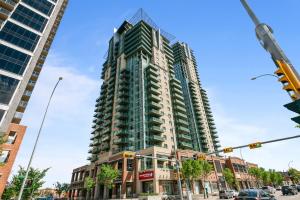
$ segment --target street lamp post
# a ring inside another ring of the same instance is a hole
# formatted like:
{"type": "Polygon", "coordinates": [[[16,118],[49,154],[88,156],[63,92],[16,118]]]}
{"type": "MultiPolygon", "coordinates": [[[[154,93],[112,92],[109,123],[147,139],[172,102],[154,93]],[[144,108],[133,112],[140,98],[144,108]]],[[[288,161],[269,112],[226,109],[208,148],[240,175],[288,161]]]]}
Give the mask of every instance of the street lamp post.
{"type": "Polygon", "coordinates": [[[54,93],[59,83],[62,79],[62,77],[59,77],[59,78],[55,85],[51,94],[45,111],[44,114],[37,136],[35,142],[30,158],[29,163],[28,162],[26,173],[19,193],[18,198],[17,200],[21,200],[25,185],[26,181],[27,181],[28,175],[31,165],[36,148],[38,143],[42,128],[45,120],[50,103],[54,93]]]}
{"type": "Polygon", "coordinates": [[[279,78],[279,77],[273,74],[264,74],[254,77],[252,77],[251,80],[256,80],[258,78],[266,76],[272,76],[278,78],[279,78]]]}
{"type": "Polygon", "coordinates": [[[289,161],[288,165],[288,169],[292,168],[290,166],[290,165],[293,161],[292,159],[291,161],[289,161]]]}

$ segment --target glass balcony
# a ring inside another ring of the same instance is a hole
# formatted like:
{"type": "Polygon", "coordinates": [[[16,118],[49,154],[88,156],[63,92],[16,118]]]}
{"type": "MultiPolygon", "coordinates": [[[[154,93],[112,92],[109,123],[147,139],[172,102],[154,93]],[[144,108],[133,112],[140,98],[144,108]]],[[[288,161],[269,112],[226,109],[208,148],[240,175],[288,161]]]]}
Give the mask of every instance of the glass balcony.
{"type": "Polygon", "coordinates": [[[160,125],[164,122],[158,118],[152,117],[150,118],[149,119],[149,124],[160,125]]]}
{"type": "Polygon", "coordinates": [[[163,128],[162,130],[159,126],[150,126],[149,129],[150,132],[157,134],[158,133],[162,133],[163,132],[163,128]]]}
{"type": "Polygon", "coordinates": [[[177,136],[178,138],[183,140],[187,140],[191,141],[192,139],[190,135],[182,134],[178,134],[177,136]]]}
{"type": "Polygon", "coordinates": [[[134,138],[121,138],[114,140],[114,143],[118,145],[128,145],[130,143],[134,142],[134,138]]]}
{"type": "Polygon", "coordinates": [[[179,144],[180,148],[188,149],[192,149],[193,148],[192,144],[185,142],[179,141],[179,144]]]}
{"type": "Polygon", "coordinates": [[[190,133],[190,130],[187,128],[180,126],[177,127],[178,132],[183,133],[190,133]]]}
{"type": "Polygon", "coordinates": [[[9,15],[10,11],[2,7],[0,7],[0,14],[5,16],[6,17],[9,15]]]}
{"type": "Polygon", "coordinates": [[[176,123],[182,125],[189,126],[189,124],[186,120],[178,119],[177,118],[176,123]]]}
{"type": "Polygon", "coordinates": [[[178,95],[177,93],[173,93],[172,97],[173,95],[174,99],[180,100],[183,101],[184,101],[184,99],[182,95],[178,95]]]}
{"type": "Polygon", "coordinates": [[[156,109],[160,109],[161,107],[161,105],[152,101],[150,101],[149,104],[150,107],[156,109]]]}
{"type": "Polygon", "coordinates": [[[116,107],[116,111],[119,112],[127,112],[128,111],[128,107],[124,105],[119,105],[116,107]]]}
{"type": "Polygon", "coordinates": [[[100,152],[100,148],[96,147],[92,149],[92,153],[95,154],[99,153],[100,152]]]}
{"type": "Polygon", "coordinates": [[[129,96],[128,92],[125,92],[119,91],[118,95],[119,93],[119,97],[129,98],[127,97],[129,96]]]}
{"type": "Polygon", "coordinates": [[[179,112],[186,113],[186,109],[184,107],[178,106],[174,106],[175,111],[179,112]]]}
{"type": "Polygon", "coordinates": [[[147,71],[148,74],[151,75],[155,76],[159,76],[159,73],[155,70],[151,68],[148,68],[147,71]]]}
{"type": "Polygon", "coordinates": [[[119,130],[114,132],[115,135],[120,137],[124,136],[128,136],[128,134],[129,134],[127,130],[119,130]]]}
{"type": "Polygon", "coordinates": [[[106,134],[110,132],[110,128],[106,128],[101,132],[104,134],[106,134]]]}
{"type": "Polygon", "coordinates": [[[127,127],[128,123],[125,121],[117,120],[116,125],[118,127],[122,128],[127,127]]]}
{"type": "Polygon", "coordinates": [[[147,79],[149,82],[152,81],[156,83],[160,82],[159,81],[159,78],[158,77],[151,74],[148,74],[147,77],[147,79]]]}
{"type": "Polygon", "coordinates": [[[162,137],[157,135],[153,135],[151,138],[152,141],[155,142],[160,142],[160,143],[165,141],[166,140],[162,137]]]}
{"type": "Polygon", "coordinates": [[[124,120],[128,118],[128,113],[118,112],[118,114],[116,114],[116,118],[119,119],[124,120]]]}
{"type": "Polygon", "coordinates": [[[161,100],[158,96],[150,94],[149,96],[148,94],[148,99],[153,100],[155,102],[160,102],[161,100]]]}
{"type": "Polygon", "coordinates": [[[185,114],[183,114],[179,112],[175,112],[175,116],[181,119],[183,119],[187,120],[187,115],[185,114]]]}
{"type": "Polygon", "coordinates": [[[174,87],[173,89],[172,87],[172,91],[175,93],[180,94],[178,95],[183,95],[182,90],[179,89],[174,87]]]}
{"type": "Polygon", "coordinates": [[[152,87],[151,86],[148,90],[149,93],[152,94],[156,95],[160,95],[160,91],[159,90],[152,87]]]}
{"type": "Polygon", "coordinates": [[[175,100],[174,99],[174,104],[177,105],[182,106],[180,107],[185,107],[185,103],[183,101],[175,100]]]}
{"type": "Polygon", "coordinates": [[[150,109],[148,112],[149,115],[154,116],[162,116],[162,115],[159,111],[154,109],[150,109]]]}
{"type": "Polygon", "coordinates": [[[148,85],[151,87],[156,88],[154,89],[159,89],[160,87],[161,86],[157,83],[153,81],[148,81],[148,85]]]}

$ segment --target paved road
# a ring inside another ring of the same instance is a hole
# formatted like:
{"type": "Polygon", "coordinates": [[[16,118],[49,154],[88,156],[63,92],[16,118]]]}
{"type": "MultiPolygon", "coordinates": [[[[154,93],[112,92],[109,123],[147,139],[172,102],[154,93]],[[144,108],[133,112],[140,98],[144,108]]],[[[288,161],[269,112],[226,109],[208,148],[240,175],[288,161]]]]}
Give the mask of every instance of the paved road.
{"type": "Polygon", "coordinates": [[[276,200],[300,200],[300,193],[297,194],[299,195],[295,195],[283,196],[281,192],[276,192],[275,197],[276,195],[276,200]]]}

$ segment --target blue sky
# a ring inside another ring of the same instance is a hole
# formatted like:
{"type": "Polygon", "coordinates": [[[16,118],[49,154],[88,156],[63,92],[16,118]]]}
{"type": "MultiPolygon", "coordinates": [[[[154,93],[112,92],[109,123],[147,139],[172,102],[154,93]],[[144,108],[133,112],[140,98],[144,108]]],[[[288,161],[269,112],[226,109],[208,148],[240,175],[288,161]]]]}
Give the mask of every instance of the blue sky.
{"type": "MultiPolygon", "coordinates": [[[[238,0],[233,1],[204,0],[200,1],[196,0],[183,1],[177,0],[152,1],[142,0],[132,0],[128,1],[120,0],[90,0],[84,3],[74,0],[70,2],[55,39],[44,67],[25,113],[22,123],[29,126],[12,172],[16,172],[18,165],[26,165],[28,160],[49,95],[58,77],[63,76],[64,78],[55,95],[43,130],[41,139],[32,166],[42,168],[51,167],[44,186],[51,187],[55,181],[69,182],[71,177],[72,169],[87,163],[88,150],[95,100],[99,93],[101,84],[100,75],[104,56],[114,27],[118,27],[125,19],[130,19],[139,8],[143,8],[161,28],[175,36],[177,40],[183,41],[189,44],[196,54],[201,82],[208,93],[220,138],[222,147],[233,146],[264,140],[299,134],[299,129],[294,128],[295,124],[289,119],[296,115],[282,106],[291,100],[281,88],[281,84],[273,77],[267,77],[253,81],[249,79],[256,75],[274,72],[275,68],[268,53],[260,46],[255,36],[253,24],[238,0]]],[[[300,2],[296,0],[275,1],[271,0],[248,0],[260,20],[268,24],[273,28],[275,36],[287,55],[298,70],[300,65],[300,27],[298,26],[300,17],[300,2]]],[[[229,154],[233,156],[242,154],[243,158],[266,168],[273,168],[279,170],[286,169],[290,160],[292,167],[300,168],[300,156],[299,140],[292,140],[263,146],[263,148],[251,151],[247,149],[229,154]]]]}

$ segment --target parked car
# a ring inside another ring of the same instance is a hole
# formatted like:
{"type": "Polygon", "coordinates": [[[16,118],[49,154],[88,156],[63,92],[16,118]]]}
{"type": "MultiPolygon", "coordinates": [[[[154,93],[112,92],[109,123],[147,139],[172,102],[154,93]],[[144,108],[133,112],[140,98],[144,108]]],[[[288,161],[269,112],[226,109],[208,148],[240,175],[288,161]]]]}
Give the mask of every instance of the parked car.
{"type": "Polygon", "coordinates": [[[238,196],[238,192],[235,190],[228,190],[233,196],[234,197],[238,196]]]}
{"type": "Polygon", "coordinates": [[[264,191],[260,189],[248,189],[244,190],[241,190],[238,195],[239,196],[235,197],[235,200],[276,200],[274,196],[274,195],[269,194],[264,191]]]}
{"type": "Polygon", "coordinates": [[[266,192],[270,194],[274,194],[276,191],[273,187],[269,186],[263,186],[261,189],[266,192]]]}
{"type": "Polygon", "coordinates": [[[299,193],[300,191],[300,185],[297,185],[296,187],[298,191],[299,193]]]}
{"type": "Polygon", "coordinates": [[[287,195],[291,194],[294,195],[298,194],[298,192],[296,188],[297,187],[289,186],[282,186],[282,195],[287,195]]]}
{"type": "Polygon", "coordinates": [[[232,192],[231,191],[233,190],[220,190],[219,193],[219,198],[222,199],[226,199],[233,198],[234,197],[232,192]]]}
{"type": "Polygon", "coordinates": [[[277,186],[276,189],[277,191],[281,191],[281,186],[277,186]]]}

